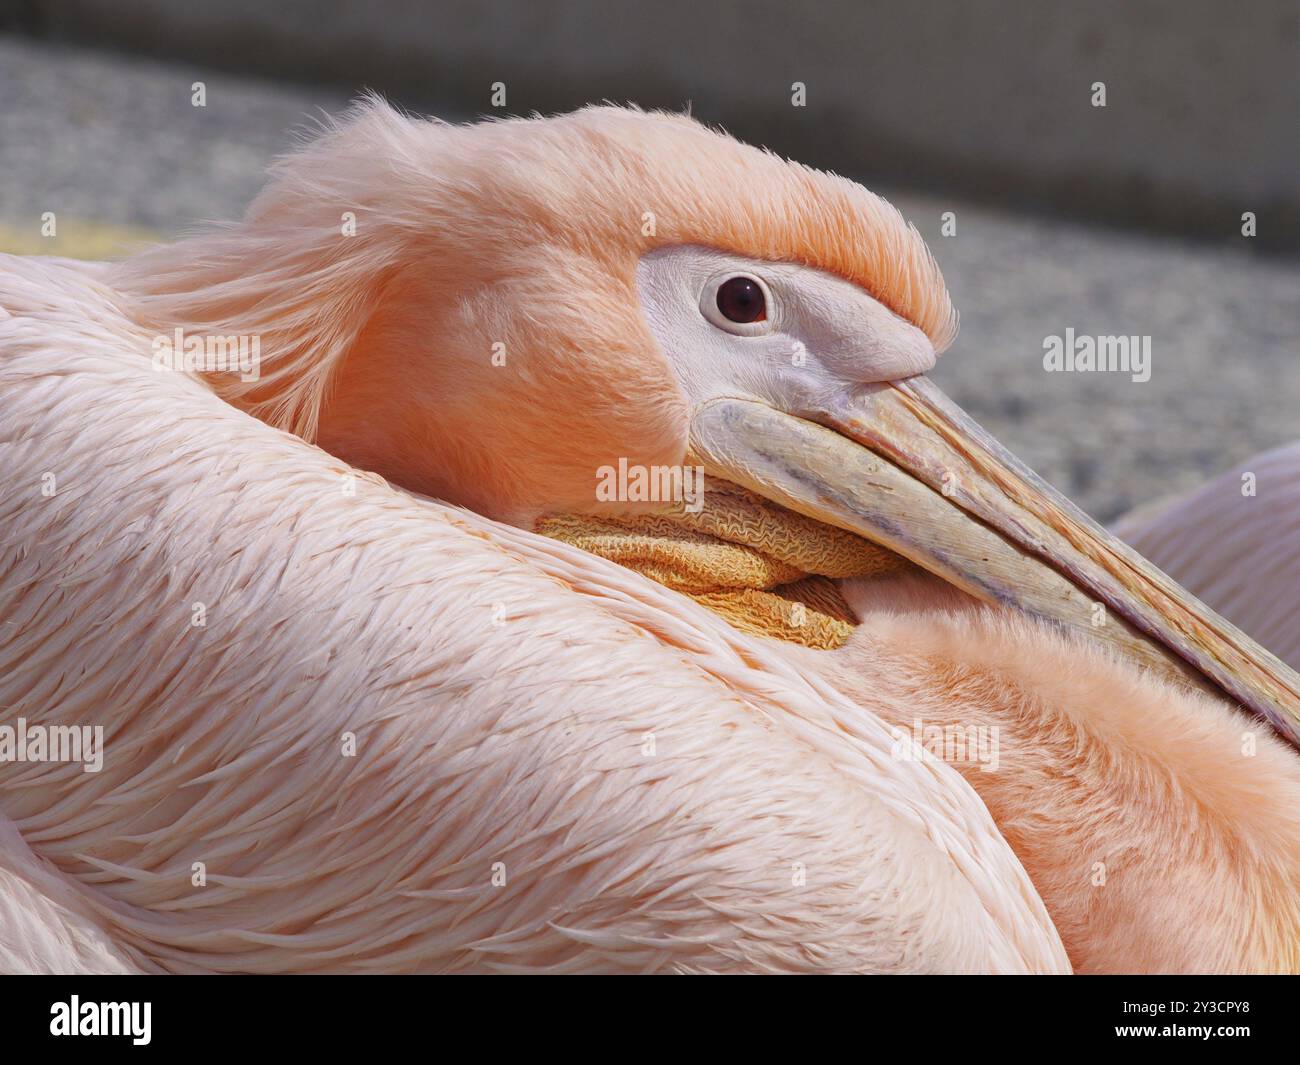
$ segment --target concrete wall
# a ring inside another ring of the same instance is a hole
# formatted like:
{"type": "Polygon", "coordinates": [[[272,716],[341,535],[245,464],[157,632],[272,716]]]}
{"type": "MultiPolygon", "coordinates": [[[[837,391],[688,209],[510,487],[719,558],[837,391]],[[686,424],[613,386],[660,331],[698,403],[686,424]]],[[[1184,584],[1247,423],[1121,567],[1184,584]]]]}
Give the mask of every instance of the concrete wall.
{"type": "Polygon", "coordinates": [[[1000,0],[930,3],[660,0],[640,3],[550,3],[504,0],[404,3],[397,0],[309,3],[296,0],[17,0],[6,25],[42,36],[90,42],[274,76],[374,87],[415,108],[464,115],[491,111],[490,85],[505,82],[508,112],[552,111],[603,98],[693,111],[749,140],[862,179],[1214,239],[1239,241],[1241,212],[1257,212],[1260,247],[1300,249],[1300,5],[1291,0],[1230,4],[1217,0],[1105,0],[1086,4],[1000,0]],[[791,84],[807,85],[807,107],[791,106],[791,84]],[[1092,84],[1106,84],[1107,107],[1091,106],[1092,84]]]}

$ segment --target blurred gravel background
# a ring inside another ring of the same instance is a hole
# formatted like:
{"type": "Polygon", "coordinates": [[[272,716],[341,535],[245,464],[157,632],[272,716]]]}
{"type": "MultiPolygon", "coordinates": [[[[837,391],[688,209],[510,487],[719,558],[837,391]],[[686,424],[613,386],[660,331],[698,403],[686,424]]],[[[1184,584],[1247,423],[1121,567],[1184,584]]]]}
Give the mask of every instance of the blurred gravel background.
{"type": "MultiPolygon", "coordinates": [[[[962,315],[961,335],[934,375],[956,400],[1037,471],[1102,520],[1186,488],[1260,450],[1300,437],[1300,259],[1254,255],[1245,237],[1214,247],[979,208],[958,200],[917,195],[877,184],[931,241],[962,315]],[[1153,348],[1151,380],[1134,384],[1126,374],[1044,372],[1043,339],[1071,327],[1079,334],[1150,334],[1153,348]],[[941,214],[956,212],[957,234],[941,236],[941,214]]],[[[337,89],[268,82],[199,68],[0,37],[0,250],[99,257],[122,253],[133,241],[175,235],[199,222],[237,217],[260,186],[264,165],[317,117],[346,107],[349,95],[337,89]],[[47,210],[59,215],[58,239],[41,238],[40,217],[47,210]],[[206,82],[207,107],[191,107],[191,84],[206,82]]],[[[442,109],[444,119],[469,117],[442,109]]]]}

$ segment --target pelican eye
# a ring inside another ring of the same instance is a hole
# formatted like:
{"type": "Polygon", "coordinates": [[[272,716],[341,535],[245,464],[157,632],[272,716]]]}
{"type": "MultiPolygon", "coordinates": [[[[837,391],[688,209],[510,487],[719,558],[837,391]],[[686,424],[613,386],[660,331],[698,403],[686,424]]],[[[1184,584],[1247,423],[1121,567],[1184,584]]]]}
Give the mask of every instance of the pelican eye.
{"type": "Polygon", "coordinates": [[[701,293],[700,310],[714,326],[738,336],[756,336],[770,332],[774,324],[772,320],[776,316],[771,291],[763,281],[751,274],[727,273],[712,278],[701,293]]]}
{"type": "Polygon", "coordinates": [[[761,284],[751,277],[740,275],[728,279],[717,288],[716,304],[719,311],[727,320],[739,324],[748,324],[765,320],[767,316],[765,294],[761,284]]]}

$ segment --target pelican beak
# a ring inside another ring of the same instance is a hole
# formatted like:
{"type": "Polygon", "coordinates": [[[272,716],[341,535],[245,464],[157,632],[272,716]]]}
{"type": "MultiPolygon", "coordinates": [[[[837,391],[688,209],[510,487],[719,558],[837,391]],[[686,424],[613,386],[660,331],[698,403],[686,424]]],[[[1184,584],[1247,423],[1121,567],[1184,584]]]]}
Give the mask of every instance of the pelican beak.
{"type": "Polygon", "coordinates": [[[783,412],[756,401],[716,399],[698,407],[691,422],[691,448],[708,474],[738,483],[794,511],[863,536],[895,552],[986,603],[1003,604],[1108,645],[1128,659],[1186,685],[1216,687],[1236,702],[1264,716],[1281,735],[1300,748],[1300,676],[1106,531],[1029,470],[923,376],[863,387],[797,412],[783,412]]]}

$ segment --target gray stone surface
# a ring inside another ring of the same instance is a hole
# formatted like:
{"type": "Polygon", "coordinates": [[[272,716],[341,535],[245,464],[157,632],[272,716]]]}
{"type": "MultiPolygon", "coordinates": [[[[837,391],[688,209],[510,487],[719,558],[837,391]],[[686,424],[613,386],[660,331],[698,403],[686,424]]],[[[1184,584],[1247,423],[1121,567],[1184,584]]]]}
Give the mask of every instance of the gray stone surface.
{"type": "Polygon", "coordinates": [[[240,78],[188,64],[168,64],[87,50],[40,44],[18,37],[0,37],[0,219],[38,218],[46,210],[99,221],[148,227],[171,233],[202,220],[226,219],[238,214],[260,186],[267,160],[291,146],[293,133],[323,113],[340,110],[348,101],[347,93],[240,78]],[[207,86],[207,107],[191,106],[191,84],[201,79],[207,86]]]}
{"type": "Polygon", "coordinates": [[[454,105],[473,113],[488,109],[492,83],[506,84],[510,110],[566,110],[597,99],[633,100],[646,107],[680,108],[689,101],[699,116],[817,165],[842,167],[875,181],[891,179],[997,203],[1037,203],[1078,217],[1107,218],[1225,240],[1243,209],[1260,214],[1260,241],[1300,249],[1300,143],[1295,134],[1300,92],[1300,10],[1294,0],[1090,0],[1086,3],[971,0],[654,0],[365,0],[22,0],[31,32],[263,74],[379,88],[418,108],[454,105]],[[793,83],[806,86],[806,107],[792,107],[793,83]],[[1106,84],[1106,107],[1092,106],[1093,84],[1106,84]]]}
{"type": "MultiPolygon", "coordinates": [[[[963,315],[962,333],[935,375],[960,403],[1040,473],[1102,519],[1197,482],[1254,452],[1300,436],[1300,260],[1250,256],[1245,239],[1215,247],[981,209],[960,200],[878,188],[892,197],[930,240],[963,315]],[[1123,374],[1045,373],[1042,364],[1044,337],[1069,328],[1081,334],[1146,334],[1152,337],[1152,379],[1136,384],[1123,374]],[[957,213],[956,236],[939,234],[943,211],[957,213]]],[[[292,131],[347,103],[345,92],[236,77],[193,66],[134,59],[0,38],[0,225],[31,228],[44,210],[175,233],[202,219],[235,218],[257,189],[265,162],[291,143],[292,131]],[[197,79],[207,82],[208,107],[190,107],[190,85],[197,79]]]]}
{"type": "Polygon", "coordinates": [[[894,200],[925,234],[940,261],[963,320],[960,335],[933,375],[950,394],[1035,469],[1095,515],[1107,521],[1134,506],[1186,488],[1259,451],[1300,437],[1300,260],[1254,258],[1241,248],[1218,248],[1008,215],[898,194],[894,200]],[[1151,336],[1151,377],[1142,384],[1121,373],[1049,373],[1043,369],[1044,337],[1063,334],[1068,327],[1078,334],[1151,336]],[[938,214],[944,209],[958,213],[957,236],[939,236],[938,214]]]}

